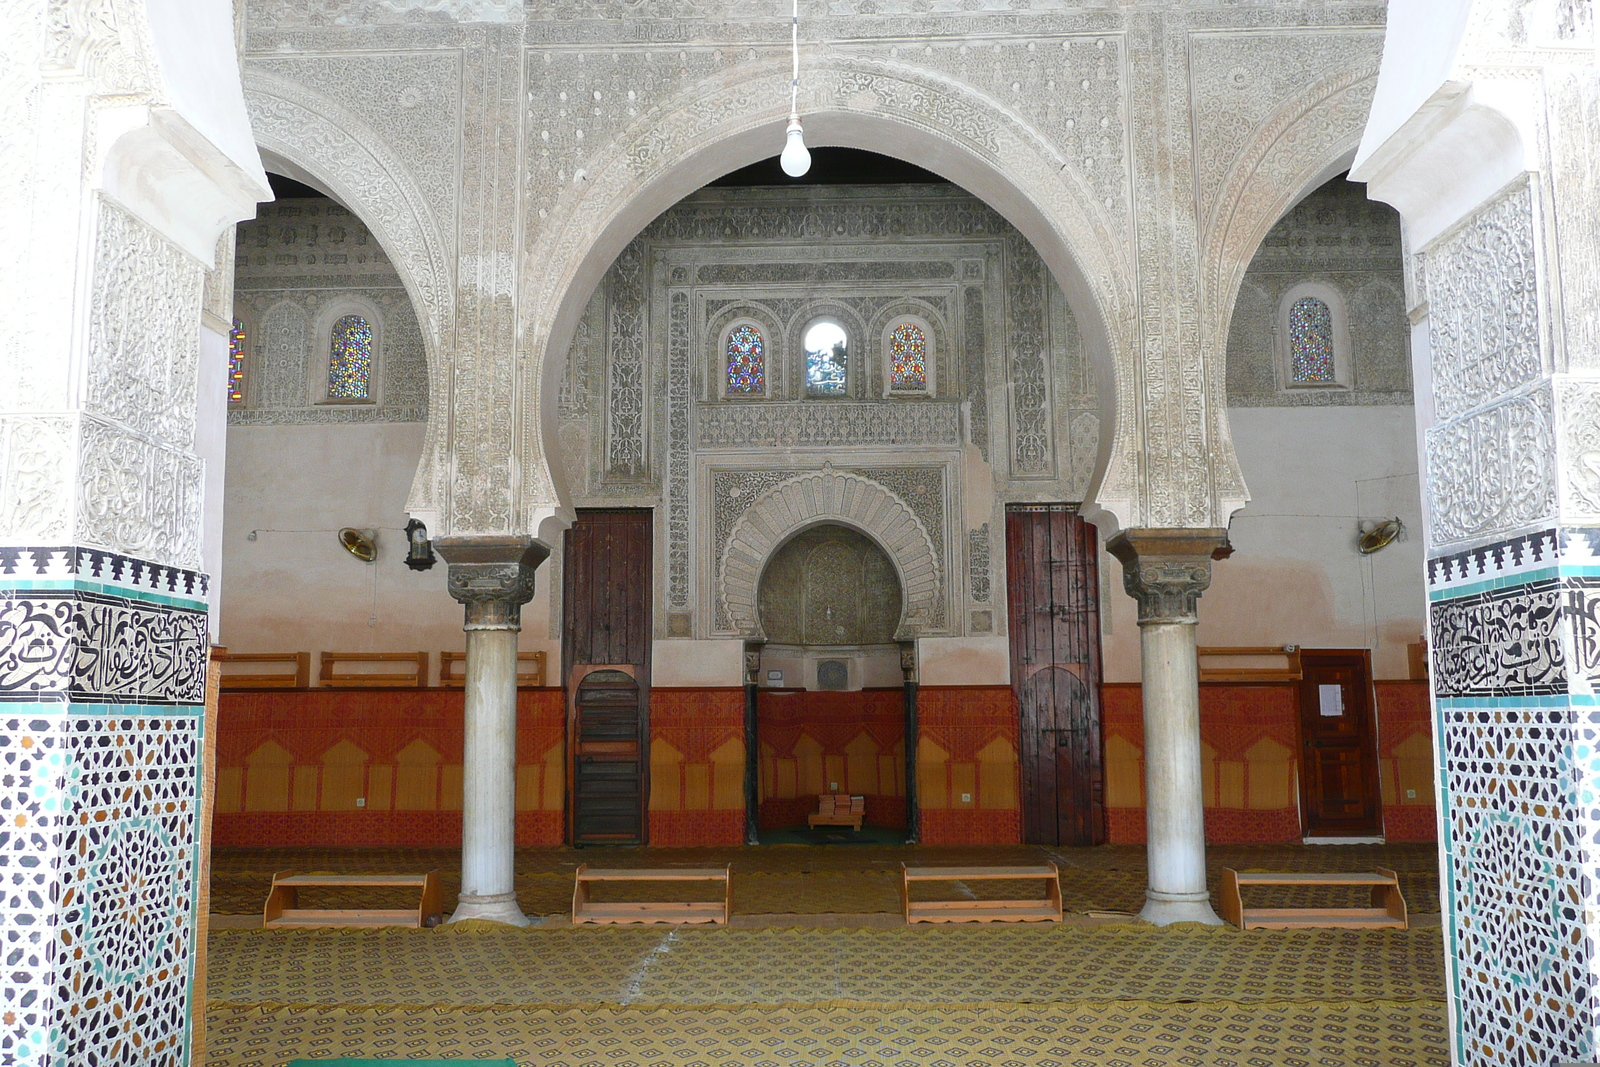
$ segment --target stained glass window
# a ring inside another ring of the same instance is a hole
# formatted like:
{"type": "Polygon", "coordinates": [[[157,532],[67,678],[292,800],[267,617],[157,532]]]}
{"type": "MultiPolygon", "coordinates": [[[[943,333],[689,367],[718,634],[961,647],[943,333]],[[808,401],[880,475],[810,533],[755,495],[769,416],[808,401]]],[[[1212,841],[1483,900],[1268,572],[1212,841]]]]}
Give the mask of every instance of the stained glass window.
{"type": "Polygon", "coordinates": [[[371,368],[373,332],[368,320],[358,315],[346,315],[338,320],[333,327],[330,350],[328,393],[330,399],[368,399],[371,368]]]}
{"type": "Polygon", "coordinates": [[[822,321],[809,327],[804,336],[806,391],[810,396],[845,396],[847,388],[848,336],[837,323],[822,321]]]}
{"type": "Polygon", "coordinates": [[[1298,384],[1332,383],[1336,381],[1335,374],[1332,317],[1328,304],[1314,297],[1305,297],[1296,301],[1290,309],[1288,322],[1292,381],[1298,384]]]}
{"type": "Polygon", "coordinates": [[[742,394],[762,394],[765,390],[764,363],[764,344],[761,332],[756,326],[747,323],[734,328],[728,336],[726,351],[727,394],[731,395],[742,394]]]}
{"type": "Polygon", "coordinates": [[[244,376],[245,330],[242,321],[236,318],[232,322],[229,334],[229,357],[227,387],[227,404],[232,405],[242,404],[244,400],[244,376]]]}
{"type": "Polygon", "coordinates": [[[906,322],[895,327],[889,337],[890,377],[890,387],[896,389],[920,389],[926,387],[926,338],[923,330],[914,323],[906,322]]]}

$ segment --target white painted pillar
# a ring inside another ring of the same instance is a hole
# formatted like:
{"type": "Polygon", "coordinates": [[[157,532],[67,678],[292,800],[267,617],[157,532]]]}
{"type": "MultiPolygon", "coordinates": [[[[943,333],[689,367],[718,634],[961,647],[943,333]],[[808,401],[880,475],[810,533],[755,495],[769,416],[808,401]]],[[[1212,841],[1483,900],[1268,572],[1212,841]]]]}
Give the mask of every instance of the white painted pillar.
{"type": "Polygon", "coordinates": [[[1124,531],[1107,541],[1107,549],[1123,563],[1125,590],[1138,601],[1141,638],[1148,874],[1147,901],[1139,917],[1158,926],[1185,921],[1220,925],[1207,891],[1199,718],[1198,671],[1195,634],[1198,596],[1209,584],[1212,553],[1227,544],[1224,530],[1145,529],[1124,531]]]}
{"type": "Polygon", "coordinates": [[[463,773],[462,885],[457,908],[448,921],[483,919],[521,926],[530,922],[521,910],[514,889],[516,706],[518,638],[521,605],[532,598],[535,568],[549,555],[546,546],[527,537],[442,538],[435,546],[449,564],[448,586],[450,594],[465,605],[466,618],[465,727],[463,773]]]}

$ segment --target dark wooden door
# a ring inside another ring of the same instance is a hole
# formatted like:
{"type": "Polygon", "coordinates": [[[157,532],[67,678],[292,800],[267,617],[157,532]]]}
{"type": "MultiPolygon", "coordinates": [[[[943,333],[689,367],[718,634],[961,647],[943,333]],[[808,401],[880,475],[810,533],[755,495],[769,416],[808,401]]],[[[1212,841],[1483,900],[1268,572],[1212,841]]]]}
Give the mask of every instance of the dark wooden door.
{"type": "MultiPolygon", "coordinates": [[[[634,757],[609,759],[583,772],[577,749],[585,743],[576,714],[569,728],[569,821],[574,843],[625,840],[615,821],[622,797],[630,797],[635,811],[626,841],[644,844],[648,836],[649,687],[652,640],[651,618],[652,542],[651,511],[641,509],[580,509],[564,540],[563,577],[562,677],[571,689],[575,667],[590,665],[625,665],[631,672],[633,722],[626,729],[638,747],[634,757]],[[625,787],[620,778],[626,775],[633,776],[625,787]],[[611,829],[595,830],[602,823],[611,829]]],[[[623,730],[618,690],[597,690],[593,729],[603,732],[623,730]]]]}
{"type": "Polygon", "coordinates": [[[1301,651],[1303,677],[1300,690],[1302,750],[1302,809],[1308,836],[1374,836],[1381,832],[1381,804],[1377,774],[1368,654],[1364,651],[1301,651]]]}
{"type": "Polygon", "coordinates": [[[1099,701],[1101,666],[1099,632],[1096,530],[1067,505],[1021,505],[1008,508],[1006,530],[1009,623],[1013,687],[1019,706],[1019,736],[1024,838],[1029,843],[1052,845],[1097,845],[1105,840],[1103,757],[1099,701]]]}
{"type": "Polygon", "coordinates": [[[644,745],[641,690],[634,678],[622,670],[602,668],[593,671],[580,666],[569,725],[572,792],[571,839],[574,844],[634,845],[644,841],[644,745]]]}

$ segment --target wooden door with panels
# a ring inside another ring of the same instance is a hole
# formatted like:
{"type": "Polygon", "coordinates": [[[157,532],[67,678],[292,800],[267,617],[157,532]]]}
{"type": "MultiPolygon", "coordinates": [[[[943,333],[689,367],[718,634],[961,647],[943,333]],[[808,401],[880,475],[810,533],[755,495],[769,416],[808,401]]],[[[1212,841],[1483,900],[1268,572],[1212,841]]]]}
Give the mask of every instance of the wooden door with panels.
{"type": "Polygon", "coordinates": [[[1379,786],[1369,653],[1365,650],[1301,650],[1300,714],[1302,753],[1301,795],[1304,830],[1307,836],[1375,836],[1382,832],[1382,813],[1379,786]]]}
{"type": "Polygon", "coordinates": [[[1087,845],[1105,842],[1103,750],[1099,698],[1101,668],[1097,539],[1094,527],[1083,520],[1071,504],[1013,505],[1006,510],[1008,614],[1013,688],[1019,709],[1019,743],[1024,841],[1043,845],[1087,845]]]}
{"type": "Polygon", "coordinates": [[[571,844],[644,844],[648,840],[649,690],[651,646],[652,515],[648,509],[580,509],[564,540],[562,656],[568,699],[568,824],[571,844]]]}

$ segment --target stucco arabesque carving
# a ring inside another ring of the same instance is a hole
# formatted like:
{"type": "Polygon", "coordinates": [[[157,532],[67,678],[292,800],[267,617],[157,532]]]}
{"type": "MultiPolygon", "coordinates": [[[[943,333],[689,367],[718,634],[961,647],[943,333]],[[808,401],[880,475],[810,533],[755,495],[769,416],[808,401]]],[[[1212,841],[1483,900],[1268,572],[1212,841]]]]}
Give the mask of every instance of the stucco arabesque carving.
{"type": "Polygon", "coordinates": [[[1249,499],[1226,421],[1226,348],[1234,304],[1249,263],[1274,224],[1331,164],[1354,150],[1360,139],[1376,82],[1376,56],[1362,56],[1360,64],[1340,71],[1307,87],[1279,107],[1250,137],[1217,183],[1214,200],[1202,218],[1201,252],[1204,274],[1201,344],[1207,360],[1206,388],[1208,408],[1213,414],[1211,465],[1220,523],[1249,499]]]}
{"type": "Polygon", "coordinates": [[[931,536],[911,507],[890,490],[871,479],[824,465],[822,470],[798,474],[773,487],[744,511],[734,525],[719,561],[717,593],[723,610],[739,634],[758,639],[763,637],[758,608],[758,586],[765,566],[772,553],[797,531],[826,521],[848,525],[877,540],[894,563],[902,585],[903,612],[896,639],[910,639],[938,620],[945,591],[944,569],[931,536]]]}
{"type": "MultiPolygon", "coordinates": [[[[526,350],[539,356],[529,363],[525,388],[532,410],[543,410],[545,362],[557,325],[571,330],[580,311],[572,282],[596,269],[585,261],[598,255],[596,237],[619,224],[640,192],[699,150],[757,126],[781,120],[786,110],[787,68],[759,61],[745,71],[729,70],[644,112],[633,126],[635,137],[618,139],[585,161],[584,176],[550,201],[545,190],[529,190],[529,202],[546,202],[550,207],[529,214],[531,223],[540,213],[561,221],[529,242],[528,261],[542,266],[524,271],[524,335],[526,350]]],[[[873,116],[958,144],[1026,195],[1074,259],[1098,307],[1093,310],[1115,331],[1128,318],[1119,311],[1132,306],[1131,266],[1111,218],[1120,207],[1106,208],[1063,157],[1023,121],[969,88],[907,68],[836,56],[811,77],[806,113],[841,112],[873,116]]],[[[526,433],[521,458],[523,515],[558,505],[542,439],[526,433]]],[[[1131,340],[1112,336],[1118,389],[1130,388],[1131,340]]]]}
{"type": "Polygon", "coordinates": [[[385,250],[415,305],[428,359],[430,410],[422,458],[407,504],[407,510],[438,512],[447,505],[448,448],[472,447],[473,443],[447,441],[451,378],[443,339],[452,335],[454,320],[453,276],[443,233],[408,171],[380,137],[333,102],[282,78],[247,68],[243,85],[257,143],[316,176],[363,220],[385,250]]]}

